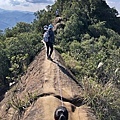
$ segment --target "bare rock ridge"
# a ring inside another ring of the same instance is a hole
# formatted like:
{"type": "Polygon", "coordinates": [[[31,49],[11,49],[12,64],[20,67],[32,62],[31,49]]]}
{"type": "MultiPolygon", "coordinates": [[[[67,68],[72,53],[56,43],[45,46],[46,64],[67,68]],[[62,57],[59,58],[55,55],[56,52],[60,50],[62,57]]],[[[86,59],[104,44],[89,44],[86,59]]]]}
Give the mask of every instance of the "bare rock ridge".
{"type": "Polygon", "coordinates": [[[44,48],[35,58],[33,62],[30,65],[24,76],[22,76],[20,81],[14,86],[5,94],[5,98],[0,102],[0,119],[3,120],[54,120],[54,112],[57,107],[62,105],[62,103],[68,109],[69,115],[69,120],[96,120],[95,116],[94,115],[89,107],[81,104],[82,102],[82,93],[83,91],[81,86],[75,81],[74,76],[69,72],[65,66],[64,62],[59,54],[55,49],[52,56],[53,60],[54,61],[47,60],[46,57],[46,51],[44,48]]]}

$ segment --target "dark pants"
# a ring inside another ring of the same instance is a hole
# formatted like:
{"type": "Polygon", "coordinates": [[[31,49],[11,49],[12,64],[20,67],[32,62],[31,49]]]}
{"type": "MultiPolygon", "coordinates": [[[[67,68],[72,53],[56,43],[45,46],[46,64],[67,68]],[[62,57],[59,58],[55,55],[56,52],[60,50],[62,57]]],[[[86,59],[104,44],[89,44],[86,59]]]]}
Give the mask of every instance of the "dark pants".
{"type": "Polygon", "coordinates": [[[47,57],[51,57],[51,56],[53,52],[53,44],[50,42],[46,42],[47,52],[47,57]]]}

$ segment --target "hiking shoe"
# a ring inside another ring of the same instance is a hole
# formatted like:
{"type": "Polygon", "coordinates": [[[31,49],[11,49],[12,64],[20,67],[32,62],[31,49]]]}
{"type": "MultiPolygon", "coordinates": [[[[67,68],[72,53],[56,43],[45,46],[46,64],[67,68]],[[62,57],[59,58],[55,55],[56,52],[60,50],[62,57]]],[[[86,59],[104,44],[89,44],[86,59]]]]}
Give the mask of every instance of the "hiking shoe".
{"type": "Polygon", "coordinates": [[[53,60],[50,56],[49,59],[50,60],[52,61],[53,60]]]}
{"type": "Polygon", "coordinates": [[[49,57],[48,55],[47,59],[49,60],[53,60],[50,55],[49,57]]]}
{"type": "Polygon", "coordinates": [[[48,54],[47,59],[50,59],[50,56],[48,54]]]}

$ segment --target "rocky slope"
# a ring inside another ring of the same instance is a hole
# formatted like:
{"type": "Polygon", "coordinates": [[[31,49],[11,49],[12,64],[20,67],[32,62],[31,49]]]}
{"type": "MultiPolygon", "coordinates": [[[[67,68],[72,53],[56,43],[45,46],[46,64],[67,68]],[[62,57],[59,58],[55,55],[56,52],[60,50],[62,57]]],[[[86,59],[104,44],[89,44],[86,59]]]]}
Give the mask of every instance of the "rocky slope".
{"type": "Polygon", "coordinates": [[[20,81],[15,85],[5,94],[5,98],[0,102],[0,119],[3,120],[53,120],[54,118],[54,112],[57,107],[63,105],[68,109],[69,113],[69,120],[96,120],[96,119],[90,108],[87,106],[82,104],[82,94],[83,90],[80,84],[78,84],[71,73],[65,66],[64,62],[59,54],[55,49],[52,56],[53,60],[54,61],[47,60],[46,58],[45,49],[43,49],[36,57],[32,63],[30,65],[24,76],[22,76],[20,81]]]}

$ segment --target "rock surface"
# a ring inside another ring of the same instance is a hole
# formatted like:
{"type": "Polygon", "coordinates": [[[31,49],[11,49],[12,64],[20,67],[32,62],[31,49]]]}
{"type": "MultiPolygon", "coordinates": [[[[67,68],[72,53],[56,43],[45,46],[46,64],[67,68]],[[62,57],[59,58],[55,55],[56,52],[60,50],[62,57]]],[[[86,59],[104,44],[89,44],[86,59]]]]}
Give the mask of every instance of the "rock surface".
{"type": "Polygon", "coordinates": [[[90,108],[86,105],[82,105],[82,94],[83,90],[80,84],[78,84],[74,77],[71,73],[65,66],[64,62],[59,54],[55,49],[52,56],[53,60],[53,61],[48,60],[46,57],[46,51],[44,48],[35,58],[33,62],[30,65],[24,76],[22,76],[20,81],[14,86],[5,94],[5,98],[0,102],[0,119],[3,120],[54,120],[54,112],[57,107],[63,105],[66,107],[69,113],[69,120],[96,120],[96,119],[90,108]]]}

